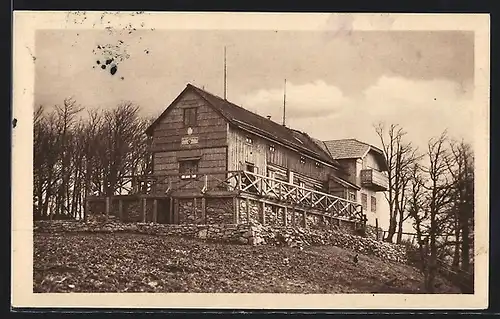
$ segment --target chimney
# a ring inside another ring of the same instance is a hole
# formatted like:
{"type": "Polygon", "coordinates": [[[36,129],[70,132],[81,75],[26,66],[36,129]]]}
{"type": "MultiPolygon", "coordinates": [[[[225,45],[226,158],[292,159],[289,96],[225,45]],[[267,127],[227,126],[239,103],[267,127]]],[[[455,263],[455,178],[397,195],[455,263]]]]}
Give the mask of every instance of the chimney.
{"type": "Polygon", "coordinates": [[[268,120],[271,120],[271,116],[269,114],[267,117],[268,120]]]}

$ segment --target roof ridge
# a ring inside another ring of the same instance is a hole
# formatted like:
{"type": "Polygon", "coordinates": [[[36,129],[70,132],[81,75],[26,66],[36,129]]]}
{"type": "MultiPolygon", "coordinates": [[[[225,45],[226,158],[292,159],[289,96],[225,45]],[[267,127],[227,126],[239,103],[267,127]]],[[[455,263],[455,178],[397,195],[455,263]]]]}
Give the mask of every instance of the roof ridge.
{"type": "Polygon", "coordinates": [[[188,84],[188,86],[190,86],[202,92],[210,95],[222,101],[230,104],[233,106],[241,109],[254,114],[263,118],[263,119],[267,119],[261,115],[257,113],[247,109],[219,96],[219,95],[213,93],[206,90],[200,88],[191,84],[188,84]]]}
{"type": "MultiPolygon", "coordinates": [[[[202,92],[210,95],[222,101],[230,104],[233,106],[245,111],[253,114],[259,117],[263,120],[269,120],[269,119],[255,112],[241,106],[234,103],[215,94],[200,88],[191,84],[187,85],[190,86],[202,92]]],[[[306,134],[306,133],[294,128],[282,125],[276,122],[272,121],[270,121],[276,125],[279,125],[289,130],[297,132],[302,134],[306,134]]]]}
{"type": "MultiPolygon", "coordinates": [[[[308,148],[314,153],[318,153],[315,155],[317,156],[321,154],[327,158],[331,161],[335,162],[331,156],[331,154],[315,143],[311,136],[310,137],[307,133],[297,129],[280,124],[265,117],[257,113],[245,108],[219,96],[215,94],[200,88],[189,83],[188,86],[194,89],[199,93],[203,95],[214,98],[221,102],[226,103],[231,106],[257,117],[263,121],[268,121],[277,128],[278,126],[282,129],[287,130],[291,135],[302,144],[296,146],[308,148]],[[302,141],[295,136],[295,134],[300,134],[303,139],[308,139],[312,144],[308,147],[303,145],[303,141],[302,141]]],[[[231,118],[231,116],[229,116],[228,120],[233,121],[239,121],[239,120],[231,118]]],[[[253,125],[244,121],[243,121],[243,124],[253,125]]],[[[224,113],[224,110],[220,111],[224,113]]]]}

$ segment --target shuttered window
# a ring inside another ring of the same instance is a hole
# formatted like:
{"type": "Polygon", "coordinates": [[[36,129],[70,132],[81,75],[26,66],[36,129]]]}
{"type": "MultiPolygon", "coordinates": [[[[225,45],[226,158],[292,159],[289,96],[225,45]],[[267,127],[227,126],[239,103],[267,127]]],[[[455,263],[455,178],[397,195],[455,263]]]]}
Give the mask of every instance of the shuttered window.
{"type": "Polygon", "coordinates": [[[197,109],[195,108],[185,108],[184,111],[184,126],[187,127],[191,127],[196,126],[197,113],[197,109]]]}
{"type": "Polygon", "coordinates": [[[367,205],[369,204],[367,203],[368,199],[367,194],[362,193],[361,196],[361,203],[364,210],[367,210],[368,209],[367,205]]]}
{"type": "Polygon", "coordinates": [[[376,201],[376,197],[372,196],[371,199],[371,210],[372,212],[376,212],[377,203],[376,201]]]}

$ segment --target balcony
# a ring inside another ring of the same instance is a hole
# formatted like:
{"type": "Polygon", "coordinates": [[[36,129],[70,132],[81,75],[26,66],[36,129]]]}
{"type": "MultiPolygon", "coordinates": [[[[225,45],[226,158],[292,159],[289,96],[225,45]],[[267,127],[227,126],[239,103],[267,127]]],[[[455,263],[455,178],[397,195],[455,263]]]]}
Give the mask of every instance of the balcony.
{"type": "Polygon", "coordinates": [[[241,171],[228,171],[205,173],[199,173],[185,181],[180,174],[162,175],[130,176],[123,177],[113,196],[136,196],[158,198],[173,195],[177,197],[206,195],[211,196],[221,195],[234,196],[244,193],[264,199],[273,200],[296,207],[319,212],[323,215],[345,220],[365,222],[366,218],[359,203],[332,195],[251,172],[241,171]]]}
{"type": "Polygon", "coordinates": [[[388,180],[387,176],[380,172],[376,170],[372,169],[363,169],[360,174],[361,180],[361,186],[376,191],[388,191],[388,180]]]}

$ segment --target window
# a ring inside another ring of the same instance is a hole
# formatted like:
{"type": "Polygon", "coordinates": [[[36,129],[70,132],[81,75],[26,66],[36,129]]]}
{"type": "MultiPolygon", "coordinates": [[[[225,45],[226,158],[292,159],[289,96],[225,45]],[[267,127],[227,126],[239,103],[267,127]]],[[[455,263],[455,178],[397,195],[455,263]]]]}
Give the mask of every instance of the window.
{"type": "Polygon", "coordinates": [[[300,158],[300,162],[301,164],[305,164],[306,160],[304,156],[301,156],[300,158]]]}
{"type": "Polygon", "coordinates": [[[252,163],[248,163],[247,161],[246,165],[245,170],[249,172],[252,172],[252,174],[255,170],[255,165],[252,163]]]}
{"type": "Polygon", "coordinates": [[[253,139],[252,138],[247,136],[246,139],[246,143],[249,144],[253,144],[253,139]]]}
{"type": "Polygon", "coordinates": [[[195,108],[186,108],[185,107],[183,117],[184,115],[184,126],[187,127],[191,127],[196,125],[197,111],[197,109],[195,108]]]}
{"type": "Polygon", "coordinates": [[[315,166],[316,168],[320,168],[321,167],[321,163],[317,162],[315,162],[315,166]]]}
{"type": "Polygon", "coordinates": [[[269,145],[269,150],[272,152],[276,151],[275,150],[275,146],[273,145],[269,145]]]}
{"type": "Polygon", "coordinates": [[[361,203],[364,210],[365,210],[369,209],[367,207],[367,194],[362,193],[361,196],[361,203]]]}
{"type": "Polygon", "coordinates": [[[372,212],[376,212],[376,198],[375,196],[371,196],[371,210],[372,212]]]}
{"type": "Polygon", "coordinates": [[[353,201],[355,202],[356,200],[356,192],[352,191],[348,191],[348,200],[353,201]]]}
{"type": "Polygon", "coordinates": [[[181,175],[181,179],[185,179],[196,178],[196,174],[198,171],[198,161],[200,160],[183,160],[179,162],[179,172],[181,175]]]}

